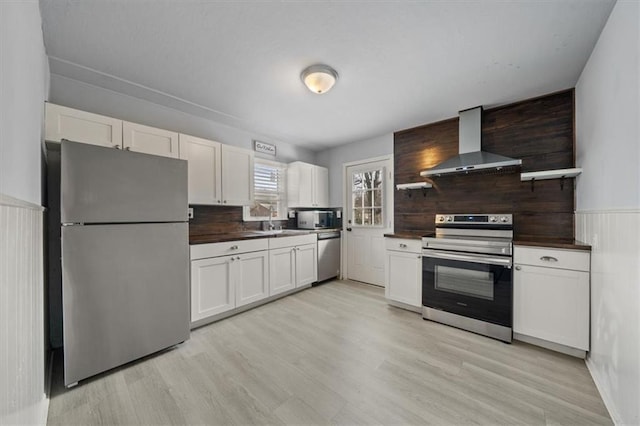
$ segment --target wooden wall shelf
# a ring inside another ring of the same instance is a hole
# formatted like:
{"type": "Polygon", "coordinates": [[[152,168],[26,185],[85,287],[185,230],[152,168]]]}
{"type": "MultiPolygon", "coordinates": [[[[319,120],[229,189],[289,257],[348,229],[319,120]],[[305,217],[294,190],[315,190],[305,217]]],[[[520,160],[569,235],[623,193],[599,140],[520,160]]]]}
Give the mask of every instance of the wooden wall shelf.
{"type": "Polygon", "coordinates": [[[540,180],[570,178],[578,176],[582,172],[582,168],[572,168],[568,169],[560,169],[541,171],[521,173],[521,181],[540,180]]]}
{"type": "Polygon", "coordinates": [[[397,184],[396,187],[397,190],[404,190],[423,189],[432,188],[432,184],[425,182],[412,182],[414,183],[397,184]]]}

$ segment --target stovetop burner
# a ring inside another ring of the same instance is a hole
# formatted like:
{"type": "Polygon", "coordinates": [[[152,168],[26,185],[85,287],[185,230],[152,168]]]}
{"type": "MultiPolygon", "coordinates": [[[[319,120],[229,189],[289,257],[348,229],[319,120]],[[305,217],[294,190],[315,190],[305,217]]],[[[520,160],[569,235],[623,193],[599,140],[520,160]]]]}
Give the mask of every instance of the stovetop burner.
{"type": "Polygon", "coordinates": [[[435,219],[436,233],[422,237],[422,248],[427,249],[444,250],[477,253],[496,254],[510,256],[512,252],[513,226],[513,218],[511,214],[459,214],[443,215],[437,214],[435,219]]]}

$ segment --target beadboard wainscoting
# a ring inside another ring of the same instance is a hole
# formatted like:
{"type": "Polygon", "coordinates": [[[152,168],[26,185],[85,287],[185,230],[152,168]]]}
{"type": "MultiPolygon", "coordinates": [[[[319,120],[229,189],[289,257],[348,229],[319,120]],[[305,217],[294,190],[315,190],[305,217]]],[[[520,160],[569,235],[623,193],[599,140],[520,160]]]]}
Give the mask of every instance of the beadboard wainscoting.
{"type": "Polygon", "coordinates": [[[45,354],[44,317],[43,260],[43,208],[0,194],[0,375],[0,424],[12,424],[41,425],[46,423],[49,398],[45,394],[45,354]]]}
{"type": "Polygon", "coordinates": [[[624,419],[638,419],[640,414],[640,372],[638,363],[640,359],[640,263],[640,210],[622,210],[618,211],[588,211],[576,212],[576,239],[592,245],[591,266],[591,348],[587,363],[588,367],[613,420],[618,424],[625,424],[624,419]]]}

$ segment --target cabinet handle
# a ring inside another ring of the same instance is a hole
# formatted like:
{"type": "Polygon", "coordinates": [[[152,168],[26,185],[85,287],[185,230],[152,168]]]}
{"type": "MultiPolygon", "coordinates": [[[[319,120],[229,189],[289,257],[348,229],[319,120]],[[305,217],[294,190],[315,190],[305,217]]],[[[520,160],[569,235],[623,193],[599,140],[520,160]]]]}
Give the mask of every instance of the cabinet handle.
{"type": "Polygon", "coordinates": [[[238,246],[236,245],[234,245],[230,247],[230,250],[237,250],[238,248],[238,246]]]}
{"type": "Polygon", "coordinates": [[[230,260],[231,262],[235,261],[235,259],[233,256],[230,260]]]}
{"type": "Polygon", "coordinates": [[[239,255],[238,257],[237,255],[236,260],[240,260],[241,259],[239,255]]]}
{"type": "Polygon", "coordinates": [[[550,256],[543,256],[539,259],[542,261],[553,262],[557,262],[558,260],[557,258],[550,256]]]}
{"type": "Polygon", "coordinates": [[[420,255],[417,256],[418,260],[419,259],[423,257],[420,255]]]}
{"type": "Polygon", "coordinates": [[[217,200],[217,203],[220,204],[221,202],[221,200],[217,200]]]}
{"type": "Polygon", "coordinates": [[[521,270],[521,266],[515,266],[515,269],[519,271],[521,270]]]}
{"type": "Polygon", "coordinates": [[[227,202],[227,200],[225,200],[222,202],[226,204],[227,202]]]}
{"type": "Polygon", "coordinates": [[[126,147],[125,148],[126,151],[130,151],[132,149],[128,146],[126,147]]]}
{"type": "Polygon", "coordinates": [[[407,245],[403,243],[400,243],[399,246],[401,248],[407,248],[407,245]]]}
{"type": "Polygon", "coordinates": [[[113,148],[117,149],[121,149],[120,145],[117,144],[113,146],[115,147],[113,148]]]}

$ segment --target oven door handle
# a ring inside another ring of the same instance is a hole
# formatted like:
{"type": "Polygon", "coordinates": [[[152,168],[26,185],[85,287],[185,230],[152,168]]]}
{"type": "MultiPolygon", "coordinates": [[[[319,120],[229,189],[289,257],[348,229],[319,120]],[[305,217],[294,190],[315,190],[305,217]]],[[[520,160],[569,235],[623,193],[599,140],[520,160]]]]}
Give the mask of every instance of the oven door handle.
{"type": "Polygon", "coordinates": [[[493,257],[489,256],[468,255],[441,251],[428,249],[423,249],[422,254],[427,257],[450,260],[455,260],[493,265],[511,267],[512,265],[512,259],[510,258],[493,257]]]}

